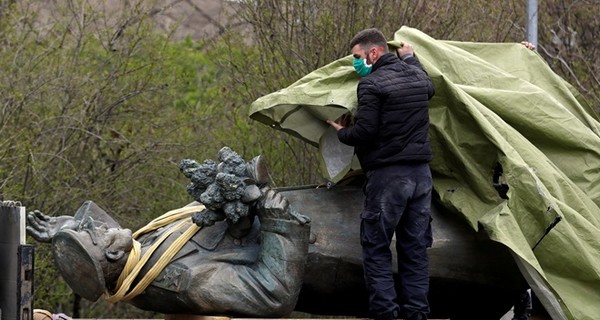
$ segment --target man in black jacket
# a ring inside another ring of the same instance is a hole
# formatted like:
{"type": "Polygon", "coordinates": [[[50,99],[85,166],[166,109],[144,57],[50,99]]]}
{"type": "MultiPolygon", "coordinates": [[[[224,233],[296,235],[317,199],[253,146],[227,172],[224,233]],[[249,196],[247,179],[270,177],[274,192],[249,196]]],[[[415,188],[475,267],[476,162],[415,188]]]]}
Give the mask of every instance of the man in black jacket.
{"type": "Polygon", "coordinates": [[[434,88],[431,80],[414,54],[412,46],[406,43],[397,50],[398,55],[388,52],[387,41],[378,29],[367,29],[358,33],[350,43],[355,69],[361,77],[357,88],[358,106],[353,126],[348,126],[347,121],[335,122],[330,120],[326,121],[337,130],[340,142],[354,147],[362,168],[366,173],[365,200],[361,216],[361,241],[365,281],[369,295],[369,308],[376,320],[396,319],[400,316],[410,320],[427,318],[429,307],[427,298],[429,283],[427,247],[431,246],[430,207],[431,203],[432,181],[429,163],[432,158],[428,137],[429,118],[427,105],[434,93],[434,88]],[[395,233],[401,294],[398,303],[393,276],[393,265],[390,247],[395,233]]]}

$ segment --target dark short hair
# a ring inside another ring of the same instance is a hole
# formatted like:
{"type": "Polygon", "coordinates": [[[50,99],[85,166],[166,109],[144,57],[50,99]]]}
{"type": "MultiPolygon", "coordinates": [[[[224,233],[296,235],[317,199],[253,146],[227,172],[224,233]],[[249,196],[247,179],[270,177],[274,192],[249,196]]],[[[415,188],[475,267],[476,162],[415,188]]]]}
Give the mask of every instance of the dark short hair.
{"type": "Polygon", "coordinates": [[[365,29],[357,33],[353,38],[350,43],[350,49],[351,49],[358,44],[361,48],[375,46],[382,47],[387,51],[387,42],[382,32],[375,28],[368,28],[370,29],[365,29]]]}

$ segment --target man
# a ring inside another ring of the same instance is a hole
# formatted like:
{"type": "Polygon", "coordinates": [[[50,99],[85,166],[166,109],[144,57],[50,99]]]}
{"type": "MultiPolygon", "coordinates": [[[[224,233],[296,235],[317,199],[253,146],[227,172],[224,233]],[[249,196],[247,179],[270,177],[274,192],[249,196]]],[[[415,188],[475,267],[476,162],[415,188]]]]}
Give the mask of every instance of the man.
{"type": "MultiPolygon", "coordinates": [[[[211,211],[204,211],[202,204],[195,202],[177,212],[190,208],[192,219],[186,218],[170,220],[169,215],[156,219],[151,224],[159,227],[145,229],[137,238],[129,229],[124,229],[99,207],[90,201],[83,204],[74,217],[66,216],[50,217],[38,211],[29,213],[27,232],[38,241],[51,242],[56,265],[73,291],[91,301],[95,301],[103,294],[109,295],[108,301],[128,301],[140,308],[168,314],[200,314],[260,317],[281,317],[293,312],[300,291],[308,252],[310,226],[308,217],[293,211],[285,197],[261,183],[267,180],[264,162],[258,157],[249,165],[234,160],[244,181],[259,182],[261,193],[248,196],[247,191],[240,199],[251,207],[246,215],[237,217],[236,221],[215,218],[216,207],[211,211]],[[200,223],[203,227],[189,238],[181,238],[200,223]],[[162,261],[166,262],[164,268],[154,270],[162,261]],[[181,248],[171,251],[183,239],[181,248]],[[172,258],[164,259],[168,254],[175,254],[172,258]],[[139,245],[139,256],[135,249],[139,245]],[[131,260],[137,264],[129,266],[131,260]]],[[[227,175],[222,169],[228,166],[223,162],[218,166],[220,172],[209,176],[227,175]]],[[[218,167],[211,161],[210,167],[218,167]]],[[[205,173],[207,167],[199,167],[205,173]]]]}
{"type": "Polygon", "coordinates": [[[405,43],[397,51],[398,55],[388,52],[387,41],[378,29],[367,29],[357,33],[350,43],[355,69],[361,77],[357,89],[358,107],[352,127],[346,117],[338,123],[330,120],[326,121],[338,131],[338,137],[341,142],[354,147],[362,168],[366,174],[364,206],[361,215],[361,229],[360,233],[365,281],[369,297],[369,309],[376,320],[396,319],[400,316],[409,320],[426,319],[429,312],[428,293],[429,281],[427,247],[431,246],[430,208],[431,202],[432,180],[428,162],[432,159],[428,136],[429,119],[428,104],[434,93],[433,84],[415,56],[412,45],[405,43]],[[391,243],[395,233],[401,293],[398,305],[393,277],[391,243]]]}

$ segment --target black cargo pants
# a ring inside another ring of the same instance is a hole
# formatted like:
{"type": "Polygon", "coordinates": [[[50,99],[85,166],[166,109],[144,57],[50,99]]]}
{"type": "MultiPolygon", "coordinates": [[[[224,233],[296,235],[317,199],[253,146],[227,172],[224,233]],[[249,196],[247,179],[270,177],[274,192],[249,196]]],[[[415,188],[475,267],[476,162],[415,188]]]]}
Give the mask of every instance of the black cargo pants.
{"type": "Polygon", "coordinates": [[[367,180],[365,186],[365,202],[361,217],[361,240],[365,281],[369,296],[369,308],[375,319],[380,320],[395,319],[399,317],[409,318],[416,313],[429,314],[428,294],[429,282],[427,247],[431,247],[432,241],[430,207],[431,207],[432,181],[429,164],[413,164],[389,166],[367,172],[367,180]],[[400,291],[398,299],[394,284],[391,245],[394,234],[396,235],[396,245],[400,291]]]}

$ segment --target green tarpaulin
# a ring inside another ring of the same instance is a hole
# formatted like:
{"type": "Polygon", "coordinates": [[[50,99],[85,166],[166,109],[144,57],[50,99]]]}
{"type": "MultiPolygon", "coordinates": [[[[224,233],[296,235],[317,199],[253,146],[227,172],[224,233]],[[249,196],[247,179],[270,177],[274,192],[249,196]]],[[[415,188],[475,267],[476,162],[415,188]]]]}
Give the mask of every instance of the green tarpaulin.
{"type": "MultiPolygon", "coordinates": [[[[517,43],[473,43],[436,40],[417,30],[404,27],[396,32],[390,46],[397,46],[403,41],[413,44],[418,57],[435,84],[436,94],[430,104],[430,135],[434,156],[431,166],[434,176],[434,187],[444,205],[461,213],[474,230],[484,229],[490,237],[511,249],[524,274],[555,318],[580,319],[600,319],[600,124],[596,115],[571,85],[555,74],[538,54],[517,43]],[[508,199],[502,199],[492,183],[494,170],[498,162],[503,168],[503,182],[509,186],[508,199]]],[[[358,78],[353,69],[350,55],[312,72],[287,88],[260,98],[252,104],[249,116],[277,129],[283,130],[321,148],[324,178],[337,182],[350,168],[358,166],[352,154],[353,149],[339,144],[324,119],[335,119],[347,112],[356,110],[356,87],[358,78]]]]}

